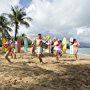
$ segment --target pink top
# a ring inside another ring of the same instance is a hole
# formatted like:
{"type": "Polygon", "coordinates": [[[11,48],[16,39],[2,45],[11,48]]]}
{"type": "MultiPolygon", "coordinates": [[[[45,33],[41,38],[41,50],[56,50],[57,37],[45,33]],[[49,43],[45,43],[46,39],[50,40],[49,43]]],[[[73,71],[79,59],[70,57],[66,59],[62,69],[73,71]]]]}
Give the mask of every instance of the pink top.
{"type": "Polygon", "coordinates": [[[76,42],[72,45],[76,47],[80,46],[80,43],[79,42],[76,42]]]}
{"type": "Polygon", "coordinates": [[[56,50],[60,50],[59,51],[61,50],[58,40],[57,39],[54,43],[55,48],[54,46],[55,51],[56,50]]]}
{"type": "Polygon", "coordinates": [[[5,48],[8,47],[9,43],[8,41],[3,44],[3,45],[5,48]]]}

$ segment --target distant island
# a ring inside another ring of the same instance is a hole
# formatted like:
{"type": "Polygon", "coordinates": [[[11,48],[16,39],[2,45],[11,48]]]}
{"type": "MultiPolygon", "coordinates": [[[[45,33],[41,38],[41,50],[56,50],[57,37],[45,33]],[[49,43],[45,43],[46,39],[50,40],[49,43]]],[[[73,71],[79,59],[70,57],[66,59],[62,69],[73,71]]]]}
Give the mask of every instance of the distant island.
{"type": "Polygon", "coordinates": [[[80,42],[80,48],[90,48],[90,43],[80,42]]]}

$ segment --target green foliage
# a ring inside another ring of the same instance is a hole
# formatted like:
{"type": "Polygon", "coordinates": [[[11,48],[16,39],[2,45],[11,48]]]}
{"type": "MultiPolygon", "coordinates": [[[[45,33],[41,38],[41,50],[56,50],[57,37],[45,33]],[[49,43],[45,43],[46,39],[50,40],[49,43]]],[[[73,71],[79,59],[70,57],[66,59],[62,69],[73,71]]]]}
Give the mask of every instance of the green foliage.
{"type": "Polygon", "coordinates": [[[11,25],[15,26],[15,39],[16,39],[18,32],[19,26],[22,25],[26,25],[24,26],[29,27],[30,26],[28,21],[32,21],[32,18],[28,17],[26,17],[26,13],[24,8],[20,8],[18,6],[12,7],[11,8],[12,13],[8,14],[9,19],[10,17],[11,25]]]}
{"type": "Polygon", "coordinates": [[[49,46],[45,43],[43,43],[42,47],[43,45],[43,48],[47,49],[48,47],[49,46]]]}
{"type": "MultiPolygon", "coordinates": [[[[21,44],[22,47],[24,44],[24,37],[22,36],[20,36],[21,44]]],[[[27,38],[28,40],[28,45],[31,46],[32,42],[31,40],[27,38]]]]}
{"type": "Polygon", "coordinates": [[[8,32],[8,31],[12,31],[13,30],[9,27],[10,23],[6,17],[2,15],[0,17],[0,32],[2,33],[2,37],[5,37],[5,35],[10,36],[8,32]]]}
{"type": "Polygon", "coordinates": [[[67,43],[67,49],[70,49],[70,45],[71,44],[67,43]]]}

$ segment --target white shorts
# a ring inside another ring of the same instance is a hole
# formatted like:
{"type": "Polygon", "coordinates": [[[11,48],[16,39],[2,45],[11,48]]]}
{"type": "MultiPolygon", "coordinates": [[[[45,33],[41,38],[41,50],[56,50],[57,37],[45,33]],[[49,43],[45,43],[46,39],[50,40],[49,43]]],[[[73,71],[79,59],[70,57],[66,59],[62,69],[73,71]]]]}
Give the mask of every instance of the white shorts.
{"type": "Polygon", "coordinates": [[[42,47],[37,47],[36,50],[37,55],[38,54],[42,54],[42,47]]]}

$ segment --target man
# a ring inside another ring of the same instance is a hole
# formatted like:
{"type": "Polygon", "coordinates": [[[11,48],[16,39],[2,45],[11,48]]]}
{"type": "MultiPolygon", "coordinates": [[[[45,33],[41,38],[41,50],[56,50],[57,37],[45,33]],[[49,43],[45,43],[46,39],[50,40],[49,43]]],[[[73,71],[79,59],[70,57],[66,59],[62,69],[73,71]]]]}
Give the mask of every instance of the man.
{"type": "Polygon", "coordinates": [[[41,34],[38,34],[38,38],[35,40],[36,46],[36,53],[39,59],[40,63],[44,63],[42,59],[42,45],[43,43],[41,34]]]}

